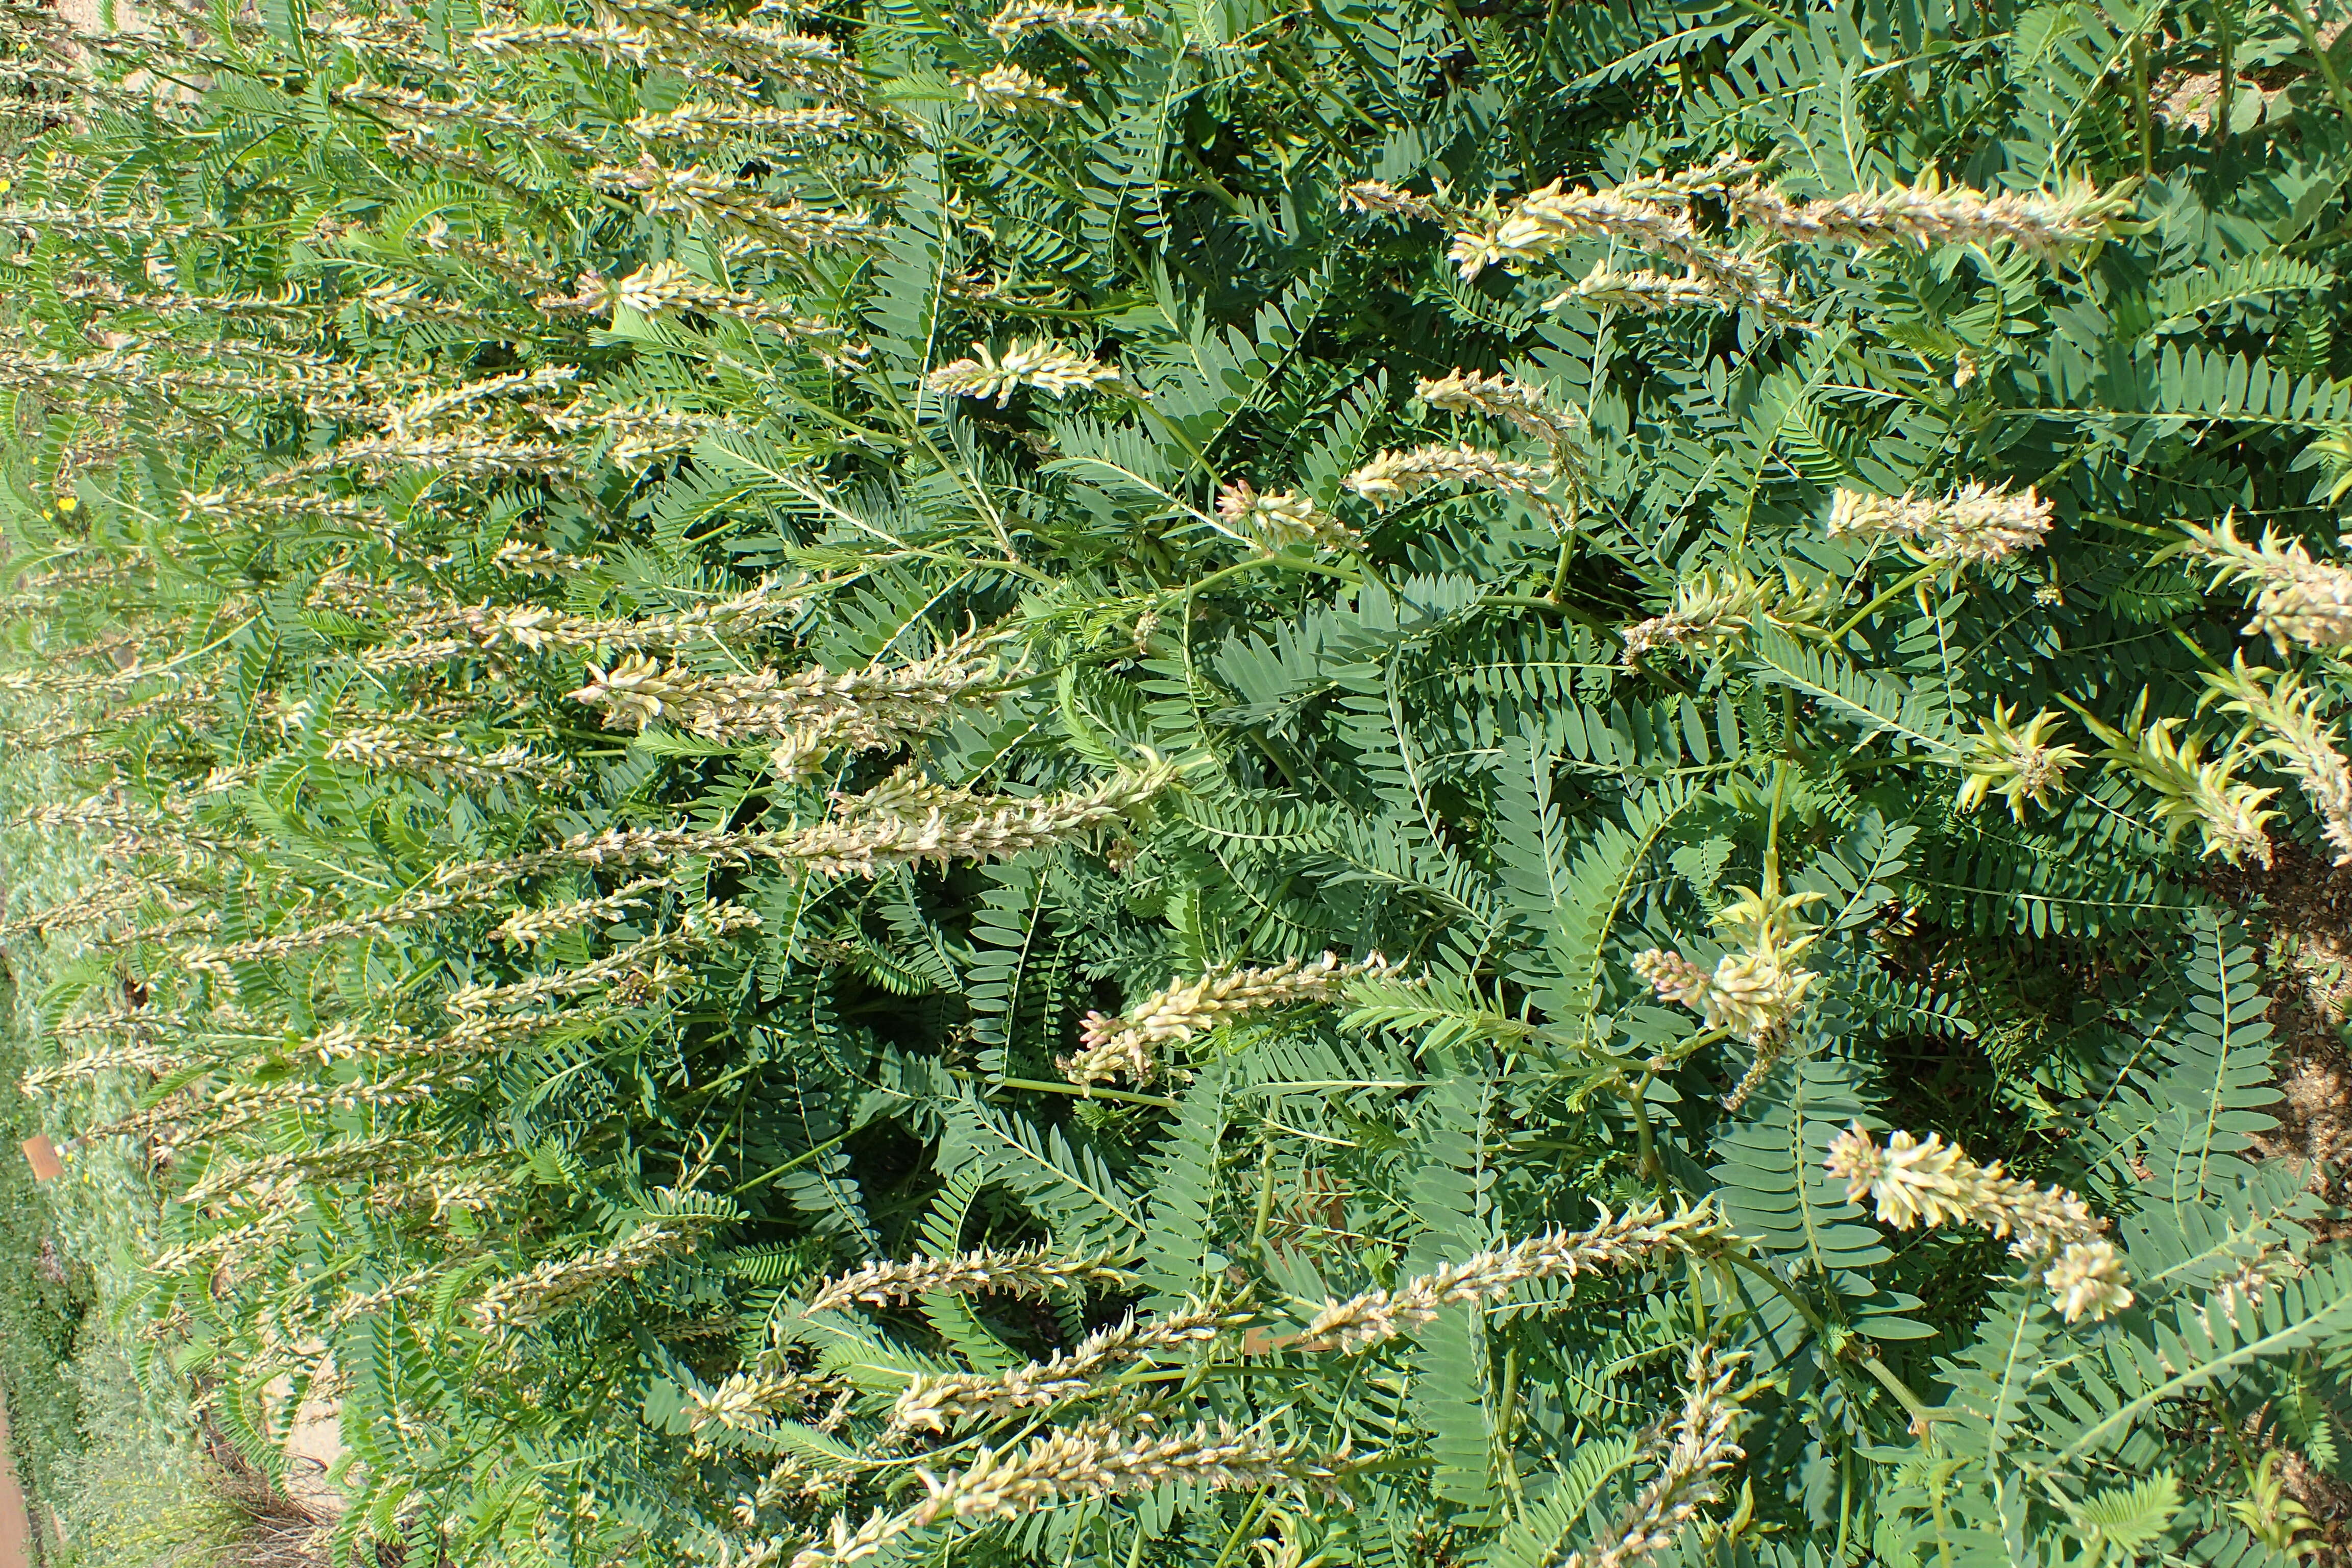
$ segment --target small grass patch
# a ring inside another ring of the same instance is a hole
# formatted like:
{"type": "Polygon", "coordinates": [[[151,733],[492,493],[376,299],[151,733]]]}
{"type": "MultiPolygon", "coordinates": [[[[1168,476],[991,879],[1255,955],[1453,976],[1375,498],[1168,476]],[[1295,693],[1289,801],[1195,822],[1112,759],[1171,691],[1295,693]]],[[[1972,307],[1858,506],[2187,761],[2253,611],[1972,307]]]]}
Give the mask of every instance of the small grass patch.
{"type": "Polygon", "coordinates": [[[51,1510],[85,1455],[82,1391],[71,1373],[98,1325],[96,1274],[62,1242],[54,1213],[16,1146],[42,1129],[37,1110],[18,1086],[26,1064],[21,1042],[12,1034],[0,1033],[0,1387],[6,1394],[12,1454],[36,1522],[36,1550],[47,1563],[57,1545],[51,1510]]]}

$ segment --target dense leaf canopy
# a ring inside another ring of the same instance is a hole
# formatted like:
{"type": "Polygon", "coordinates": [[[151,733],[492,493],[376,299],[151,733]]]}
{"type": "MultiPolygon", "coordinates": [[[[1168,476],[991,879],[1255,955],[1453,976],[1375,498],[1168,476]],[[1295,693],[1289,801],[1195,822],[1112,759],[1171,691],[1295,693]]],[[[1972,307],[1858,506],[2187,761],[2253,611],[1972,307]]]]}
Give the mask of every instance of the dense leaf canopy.
{"type": "Polygon", "coordinates": [[[4,415],[16,752],[74,779],[20,825],[103,866],[7,928],[37,962],[63,1126],[157,1153],[170,1232],[135,1311],[158,1378],[193,1381],[219,1430],[268,1465],[299,1397],[341,1401],[340,1552],[424,1563],[1332,1564],[2254,1563],[2299,1550],[2276,1462],[2329,1468],[2352,1287],[2294,1164],[2253,1158],[2276,1094],[2255,944],[2214,867],[2302,875],[2352,847],[2352,784],[2331,712],[2351,689],[2352,574],[2328,562],[2352,471],[2352,385],[2334,338],[2352,256],[2352,62],[2302,0],[1652,4],[1341,0],[674,8],[661,0],[173,8],[100,41],[12,0],[4,415]]]}

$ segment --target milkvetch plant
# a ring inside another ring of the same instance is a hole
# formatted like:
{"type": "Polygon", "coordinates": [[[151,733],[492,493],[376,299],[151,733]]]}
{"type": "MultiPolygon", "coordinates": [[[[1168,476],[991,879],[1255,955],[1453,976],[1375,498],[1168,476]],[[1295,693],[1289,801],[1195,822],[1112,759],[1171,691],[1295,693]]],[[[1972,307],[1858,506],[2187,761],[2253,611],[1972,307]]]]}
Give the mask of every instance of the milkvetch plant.
{"type": "Polygon", "coordinates": [[[0,698],[26,775],[73,779],[7,825],[16,865],[85,855],[99,871],[2,927],[50,1056],[27,1079],[60,1131],[146,1153],[167,1219],[131,1301],[150,1378],[190,1384],[219,1434],[269,1468],[304,1401],[340,1409],[336,1561],[541,1564],[1427,1564],[2261,1563],[2299,1547],[2289,1480],[2336,1468],[2352,1277],[2275,1128],[2260,898],[2347,856],[2345,289],[2352,144],[2332,8],[2217,15],[2179,6],[1131,5],[318,4],[157,6],[103,41],[14,6],[0,57],[19,96],[0,195],[0,495],[11,633],[0,698]],[[2210,73],[2231,105],[2208,130],[2171,118],[2160,84],[2210,73]]]}

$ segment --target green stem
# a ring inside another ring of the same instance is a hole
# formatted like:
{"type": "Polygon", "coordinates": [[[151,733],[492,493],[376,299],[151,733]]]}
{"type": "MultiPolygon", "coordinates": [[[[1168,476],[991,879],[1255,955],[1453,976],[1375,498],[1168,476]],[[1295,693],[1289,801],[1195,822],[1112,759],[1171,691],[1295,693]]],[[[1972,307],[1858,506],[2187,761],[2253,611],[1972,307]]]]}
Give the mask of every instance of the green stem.
{"type": "Polygon", "coordinates": [[[1552,598],[1523,595],[1496,594],[1481,595],[1475,603],[1480,608],[1517,608],[1541,611],[1591,626],[1613,639],[1622,640],[1615,625],[1591,612],[1560,603],[1552,598]]]}
{"type": "Polygon", "coordinates": [[[1138,410],[1170,436],[1189,453],[1201,471],[1208,476],[1212,486],[1222,487],[1223,481],[1218,470],[1205,450],[1179,422],[1165,416],[1146,402],[1138,401],[1138,410]]]}
{"type": "Polygon", "coordinates": [[[739,1196],[831,1151],[847,1141],[851,1134],[845,1132],[815,1146],[762,1174],[730,1190],[729,1197],[739,1196]]]}
{"type": "Polygon", "coordinates": [[[1263,1507],[1274,1483],[1268,1481],[1252,1495],[1242,1517],[1212,1567],[1226,1568],[1235,1552],[1257,1524],[1263,1507]]]}
{"type": "Polygon", "coordinates": [[[1638,1157],[1641,1174],[1645,1181],[1657,1182],[1662,1179],[1662,1164],[1657,1154],[1654,1129],[1646,1110],[1645,1100],[1647,1088],[1656,1075],[1654,1071],[1646,1073],[1635,1086],[1627,1102],[1636,1128],[1638,1157]]]}
{"type": "Polygon", "coordinates": [[[2200,667],[2206,670],[2218,674],[2223,672],[2221,668],[2205,649],[2181,627],[2176,625],[2169,628],[2172,634],[2196,658],[2200,667]]]}
{"type": "Polygon", "coordinates": [[[1874,597],[1847,621],[1828,635],[1824,640],[1833,646],[1842,644],[1844,638],[1870,616],[1887,604],[1919,583],[1941,572],[1945,568],[1932,563],[1911,572],[1874,597]]]}
{"type": "MultiPolygon", "coordinates": [[[[1356,38],[1330,16],[1322,0],[1307,0],[1307,9],[1314,17],[1338,42],[1342,49],[1366,76],[1375,82],[1384,80],[1384,75],[1356,38]]],[[[1385,133],[1388,129],[1357,111],[1360,117],[1385,133]]],[[[1347,101],[1346,94],[1339,94],[1342,103],[1347,101]]]]}
{"type": "Polygon", "coordinates": [[[2146,36],[2144,31],[2135,37],[2132,47],[2137,125],[2141,177],[2147,179],[2152,176],[2152,136],[2149,93],[2147,47],[2146,36]]]}
{"type": "Polygon", "coordinates": [[[1353,161],[1353,154],[1316,107],[1312,86],[1283,58],[1279,48],[1268,50],[1263,58],[1275,75],[1291,92],[1294,101],[1322,140],[1342,163],[1353,161]]]}
{"type": "Polygon", "coordinates": [[[1787,1301],[1804,1321],[1816,1338],[1827,1342],[1825,1320],[1806,1300],[1766,1265],[1735,1251],[1725,1251],[1715,1255],[1762,1280],[1787,1301]]]}
{"type": "Polygon", "coordinates": [[[1490,1446],[1490,1468],[1510,1496],[1514,1514],[1524,1512],[1524,1494],[1520,1476],[1512,1458],[1520,1375],[1521,1351],[1517,1342],[1507,1347],[1493,1418],[1495,1430],[1490,1446]]]}
{"type": "Polygon", "coordinates": [[[2232,107],[2234,86],[2234,39],[2231,21],[2231,8],[2237,0],[2214,0],[2214,24],[2218,37],[2218,90],[2213,128],[2216,147],[2226,145],[2231,132],[2230,121],[2232,107]]]}
{"type": "Polygon", "coordinates": [[[1181,1109],[1181,1102],[1171,1098],[1063,1083],[1012,1078],[992,1079],[962,1069],[950,1069],[950,1075],[960,1079],[1007,1089],[1055,1093],[1085,1099],[1097,1099],[1147,1105],[1170,1110],[1181,1109]]]}
{"type": "Polygon", "coordinates": [[[1265,1236],[1270,1221],[1275,1186],[1274,1173],[1275,1144],[1268,1141],[1262,1152],[1259,1177],[1259,1186],[1250,1240],[1250,1249],[1253,1254],[1262,1256],[1265,1249],[1265,1236]]]}
{"type": "Polygon", "coordinates": [[[1333,577],[1350,582],[1360,581],[1360,574],[1349,569],[1333,567],[1297,557],[1275,553],[1251,558],[1217,570],[1186,585],[1181,595],[1189,600],[1206,588],[1226,578],[1267,565],[1272,565],[1333,577]]]}
{"type": "Polygon", "coordinates": [[[1223,185],[1188,143],[1179,142],[1178,149],[1194,172],[1194,187],[1209,195],[1235,216],[1246,217],[1247,209],[1241,200],[1223,185]]]}
{"type": "MultiPolygon", "coordinates": [[[[2339,112],[2352,120],[2352,100],[2328,47],[2320,39],[2309,12],[2300,0],[2280,0],[2314,56],[2339,112]]],[[[2145,124],[2146,92],[2142,90],[2142,114],[2145,124]]]]}
{"type": "Polygon", "coordinates": [[[1937,1417],[1917,1397],[1884,1363],[1874,1347],[1860,1358],[1863,1368],[1894,1396],[1911,1418],[1913,1431],[1924,1439],[1928,1438],[1937,1417]]]}

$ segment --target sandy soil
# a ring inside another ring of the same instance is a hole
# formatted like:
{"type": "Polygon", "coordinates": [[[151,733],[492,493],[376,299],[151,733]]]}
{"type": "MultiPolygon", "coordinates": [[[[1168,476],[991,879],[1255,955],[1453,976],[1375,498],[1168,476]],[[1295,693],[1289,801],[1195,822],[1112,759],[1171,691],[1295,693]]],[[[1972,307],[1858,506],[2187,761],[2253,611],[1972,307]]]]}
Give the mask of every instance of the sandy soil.
{"type": "Polygon", "coordinates": [[[31,1548],[28,1520],[24,1497],[8,1455],[5,1403],[0,1400],[0,1568],[30,1568],[31,1548]]]}

